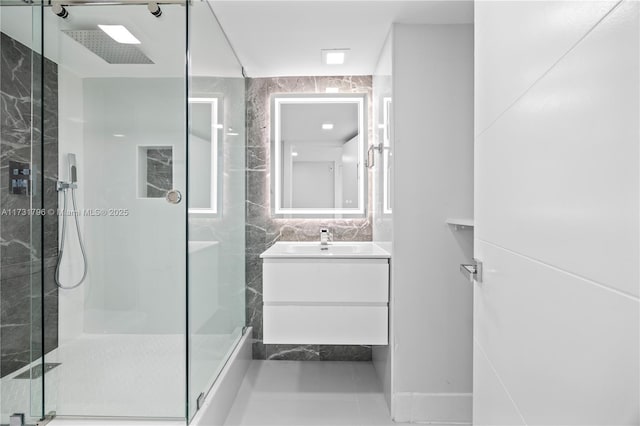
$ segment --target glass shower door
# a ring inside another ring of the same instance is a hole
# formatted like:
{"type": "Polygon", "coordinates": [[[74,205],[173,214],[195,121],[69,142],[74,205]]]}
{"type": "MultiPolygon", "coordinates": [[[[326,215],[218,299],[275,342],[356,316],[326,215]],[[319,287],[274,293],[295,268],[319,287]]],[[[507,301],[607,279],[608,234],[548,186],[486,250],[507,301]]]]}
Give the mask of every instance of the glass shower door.
{"type": "Polygon", "coordinates": [[[0,424],[8,424],[14,412],[23,415],[26,422],[33,423],[43,416],[43,396],[42,353],[50,349],[51,329],[42,327],[44,307],[51,301],[41,284],[42,268],[47,259],[40,242],[44,224],[41,215],[31,213],[41,208],[42,157],[40,148],[43,137],[39,130],[43,112],[40,94],[43,61],[40,55],[40,6],[16,0],[0,0],[0,171],[0,238],[2,242],[0,249],[0,424]]]}
{"type": "Polygon", "coordinates": [[[222,370],[242,335],[245,323],[245,127],[245,86],[242,69],[212,11],[209,2],[193,2],[190,8],[189,45],[190,56],[189,71],[189,138],[188,142],[189,222],[188,300],[189,360],[188,416],[191,420],[222,370]]]}
{"type": "Polygon", "coordinates": [[[0,19],[2,35],[0,142],[0,208],[18,206],[30,211],[23,219],[2,214],[0,232],[3,241],[0,274],[18,270],[18,276],[0,276],[0,373],[0,423],[9,423],[8,414],[24,412],[30,424],[50,412],[60,417],[106,417],[191,419],[218,377],[242,335],[245,323],[245,188],[244,81],[242,69],[207,1],[162,3],[157,10],[145,3],[121,3],[74,0],[64,7],[0,0],[0,19]],[[186,64],[188,29],[190,62],[186,64]],[[9,106],[18,108],[18,114],[8,114],[9,106]],[[15,323],[11,315],[19,315],[23,323],[15,323]]]}
{"type": "Polygon", "coordinates": [[[149,9],[147,4],[101,4],[97,2],[71,2],[71,6],[44,8],[44,54],[56,65],[44,75],[45,101],[53,99],[58,119],[43,123],[44,132],[52,136],[51,142],[44,145],[44,168],[52,170],[53,197],[45,198],[46,209],[58,210],[57,225],[45,232],[46,241],[57,241],[57,259],[44,281],[57,282],[57,310],[47,317],[45,322],[58,321],[55,348],[44,359],[49,369],[45,376],[46,412],[55,411],[58,416],[102,417],[185,418],[186,370],[186,131],[186,3],[161,4],[161,14],[149,9]]]}

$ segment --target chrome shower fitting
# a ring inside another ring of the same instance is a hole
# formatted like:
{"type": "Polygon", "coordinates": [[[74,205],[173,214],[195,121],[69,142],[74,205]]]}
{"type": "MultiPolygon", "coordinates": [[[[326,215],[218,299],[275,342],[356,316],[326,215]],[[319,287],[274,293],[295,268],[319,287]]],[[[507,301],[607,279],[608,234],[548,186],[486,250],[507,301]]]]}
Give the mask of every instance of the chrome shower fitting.
{"type": "Polygon", "coordinates": [[[56,268],[55,273],[55,281],[59,288],[66,290],[74,289],[81,285],[86,279],[88,270],[88,262],[80,227],[79,220],[79,212],[76,201],[75,192],[77,188],[77,173],[76,158],[75,154],[71,153],[67,156],[69,168],[69,182],[58,181],[57,186],[57,191],[63,194],[62,224],[56,268]],[[60,270],[65,248],[68,210],[67,207],[67,195],[69,191],[71,195],[72,209],[69,213],[73,216],[79,245],[83,261],[83,273],[79,281],[69,285],[64,285],[60,279],[60,270]]]}
{"type": "Polygon", "coordinates": [[[148,4],[148,8],[151,14],[156,17],[158,18],[162,15],[162,11],[160,7],[157,2],[149,2],[148,4]]]}
{"type": "Polygon", "coordinates": [[[54,14],[61,18],[66,19],[69,15],[69,13],[63,5],[56,3],[55,2],[52,6],[52,10],[54,14]]]}

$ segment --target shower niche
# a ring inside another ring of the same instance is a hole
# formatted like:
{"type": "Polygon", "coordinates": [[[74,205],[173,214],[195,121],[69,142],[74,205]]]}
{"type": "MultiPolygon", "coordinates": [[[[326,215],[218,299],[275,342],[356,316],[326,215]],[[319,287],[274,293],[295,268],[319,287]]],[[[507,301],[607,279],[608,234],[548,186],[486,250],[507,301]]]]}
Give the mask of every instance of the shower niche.
{"type": "Polygon", "coordinates": [[[173,146],[138,146],[138,198],[164,198],[168,192],[173,188],[173,146]]]}

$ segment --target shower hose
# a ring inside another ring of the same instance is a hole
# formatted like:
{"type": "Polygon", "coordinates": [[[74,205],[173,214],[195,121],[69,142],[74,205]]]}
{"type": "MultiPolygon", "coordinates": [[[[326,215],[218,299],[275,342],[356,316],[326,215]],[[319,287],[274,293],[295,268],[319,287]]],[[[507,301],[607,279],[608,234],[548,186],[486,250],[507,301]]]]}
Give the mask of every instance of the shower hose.
{"type": "Polygon", "coordinates": [[[59,288],[68,290],[76,288],[82,284],[86,278],[87,274],[88,266],[87,258],[79,224],[79,214],[76,203],[75,193],[75,189],[71,188],[62,188],[63,195],[62,228],[60,244],[55,274],[55,282],[59,288]],[[59,278],[61,262],[62,262],[65,243],[66,228],[67,222],[67,191],[71,191],[72,204],[73,208],[71,212],[75,220],[75,224],[79,243],[83,260],[83,272],[82,276],[78,282],[72,285],[66,286],[61,283],[59,278]]]}

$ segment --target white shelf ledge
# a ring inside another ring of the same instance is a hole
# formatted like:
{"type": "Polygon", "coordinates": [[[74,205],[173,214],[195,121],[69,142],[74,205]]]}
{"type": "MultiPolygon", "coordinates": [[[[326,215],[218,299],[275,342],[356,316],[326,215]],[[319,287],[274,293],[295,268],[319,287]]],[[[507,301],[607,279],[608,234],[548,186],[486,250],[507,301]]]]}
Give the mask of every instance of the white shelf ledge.
{"type": "Polygon", "coordinates": [[[472,219],[460,218],[450,218],[446,219],[446,224],[453,226],[457,231],[458,229],[473,228],[474,226],[474,220],[472,219]]]}

